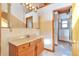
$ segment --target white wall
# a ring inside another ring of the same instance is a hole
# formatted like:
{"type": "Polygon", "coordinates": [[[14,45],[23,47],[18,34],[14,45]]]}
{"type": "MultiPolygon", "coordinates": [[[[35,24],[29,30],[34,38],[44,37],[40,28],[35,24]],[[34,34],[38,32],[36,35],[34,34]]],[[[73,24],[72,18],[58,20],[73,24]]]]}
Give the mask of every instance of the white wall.
{"type": "MultiPolygon", "coordinates": [[[[20,20],[22,21],[26,18],[24,18],[25,12],[23,5],[19,3],[11,3],[11,14],[15,16],[20,20]]],[[[7,9],[7,3],[2,3],[2,10],[6,12],[7,12],[8,7],[7,9]]]]}
{"type": "Polygon", "coordinates": [[[71,3],[68,4],[68,3],[54,3],[54,4],[51,4],[47,6],[38,10],[38,12],[40,16],[40,21],[41,23],[40,23],[41,34],[43,34],[45,36],[46,39],[48,37],[48,39],[45,40],[45,42],[49,40],[50,44],[48,45],[45,43],[46,45],[45,46],[46,48],[53,49],[51,48],[52,47],[52,41],[51,40],[52,40],[52,23],[51,22],[52,22],[53,19],[53,10],[59,9],[59,8],[66,7],[72,5],[71,3]],[[48,22],[49,22],[49,23],[48,22]],[[51,23],[51,24],[50,23],[51,23]],[[50,25],[49,25],[50,24],[50,25]]]}
{"type": "MultiPolygon", "coordinates": [[[[46,22],[52,21],[53,17],[53,10],[60,9],[58,8],[66,7],[72,5],[71,3],[54,3],[52,4],[51,4],[45,7],[39,9],[38,12],[40,16],[40,21],[48,21],[46,22]]],[[[50,26],[53,27],[50,25],[48,28],[46,24],[46,29],[49,29],[50,26]]],[[[52,27],[51,29],[50,27],[50,31],[52,31],[52,27]]],[[[42,27],[41,23],[40,24],[42,27]]],[[[44,27],[45,29],[45,26],[44,27]]]]}
{"type": "Polygon", "coordinates": [[[24,19],[25,12],[24,9],[23,5],[20,3],[12,3],[11,6],[11,14],[12,14],[18,18],[19,20],[23,21],[24,19]]]}
{"type": "Polygon", "coordinates": [[[6,3],[2,3],[2,7],[3,5],[2,10],[3,11],[7,12],[7,4],[6,3]]]}

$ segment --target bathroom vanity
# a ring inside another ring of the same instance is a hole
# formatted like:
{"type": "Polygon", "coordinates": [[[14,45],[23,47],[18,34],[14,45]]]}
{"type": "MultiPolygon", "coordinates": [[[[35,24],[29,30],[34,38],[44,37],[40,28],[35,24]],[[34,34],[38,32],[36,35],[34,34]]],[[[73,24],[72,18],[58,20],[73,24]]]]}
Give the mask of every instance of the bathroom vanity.
{"type": "Polygon", "coordinates": [[[9,55],[12,56],[36,56],[40,55],[43,51],[44,50],[44,46],[43,37],[39,36],[29,36],[31,37],[28,36],[26,37],[14,40],[9,41],[9,55]]]}

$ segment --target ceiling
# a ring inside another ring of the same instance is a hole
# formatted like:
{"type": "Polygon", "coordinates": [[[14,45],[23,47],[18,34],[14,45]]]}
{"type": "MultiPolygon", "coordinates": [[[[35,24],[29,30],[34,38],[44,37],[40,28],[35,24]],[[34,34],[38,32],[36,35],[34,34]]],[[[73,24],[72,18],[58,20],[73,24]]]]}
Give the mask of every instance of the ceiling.
{"type": "Polygon", "coordinates": [[[47,3],[32,3],[32,5],[38,9],[46,6],[47,5],[49,4],[47,3]]]}
{"type": "Polygon", "coordinates": [[[27,3],[29,4],[24,3],[23,5],[26,11],[27,9],[29,12],[32,11],[37,11],[37,9],[39,9],[48,5],[50,3],[27,3]]]}

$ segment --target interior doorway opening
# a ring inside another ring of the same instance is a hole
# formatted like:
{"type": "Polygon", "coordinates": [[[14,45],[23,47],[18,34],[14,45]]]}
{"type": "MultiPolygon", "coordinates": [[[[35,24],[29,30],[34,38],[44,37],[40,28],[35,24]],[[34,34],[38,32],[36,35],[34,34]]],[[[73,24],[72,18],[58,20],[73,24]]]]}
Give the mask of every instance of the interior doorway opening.
{"type": "Polygon", "coordinates": [[[72,45],[71,40],[72,42],[71,33],[71,26],[72,22],[71,24],[72,20],[72,6],[67,6],[69,7],[65,7],[58,9],[54,10],[53,15],[54,13],[54,48],[55,54],[57,51],[61,51],[57,53],[61,55],[66,55],[68,56],[71,55],[71,47],[72,45]]]}

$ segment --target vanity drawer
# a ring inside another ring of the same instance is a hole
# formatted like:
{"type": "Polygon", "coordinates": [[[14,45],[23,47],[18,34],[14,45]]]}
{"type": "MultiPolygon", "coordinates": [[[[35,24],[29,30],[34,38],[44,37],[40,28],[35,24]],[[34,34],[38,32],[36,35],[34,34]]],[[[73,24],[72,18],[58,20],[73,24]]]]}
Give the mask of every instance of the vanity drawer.
{"type": "Polygon", "coordinates": [[[25,44],[18,46],[18,52],[23,52],[29,49],[29,43],[28,43],[26,44],[25,44]]]}
{"type": "Polygon", "coordinates": [[[37,44],[37,40],[30,42],[30,46],[35,46],[37,44]]]}
{"type": "Polygon", "coordinates": [[[22,52],[19,52],[18,55],[21,56],[34,56],[35,54],[34,48],[33,47],[29,47],[29,49],[22,52]]]}

